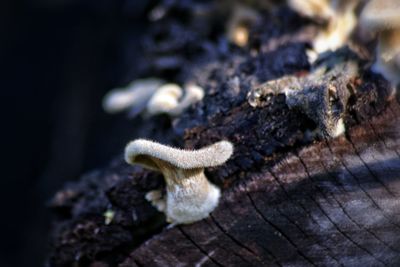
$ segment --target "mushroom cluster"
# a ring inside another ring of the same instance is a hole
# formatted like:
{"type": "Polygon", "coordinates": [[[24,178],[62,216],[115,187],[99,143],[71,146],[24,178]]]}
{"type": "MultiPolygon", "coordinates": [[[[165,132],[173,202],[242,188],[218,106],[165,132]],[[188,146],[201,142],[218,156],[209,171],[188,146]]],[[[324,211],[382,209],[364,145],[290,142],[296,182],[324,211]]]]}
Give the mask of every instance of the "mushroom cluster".
{"type": "Polygon", "coordinates": [[[290,7],[302,15],[313,19],[322,20],[324,25],[313,43],[313,49],[318,54],[331,50],[333,51],[345,45],[357,23],[357,18],[355,14],[355,10],[360,1],[361,0],[287,0],[290,7]]]}
{"type": "Polygon", "coordinates": [[[221,141],[199,150],[192,151],[179,149],[142,139],[138,139],[129,143],[125,149],[125,158],[126,162],[133,165],[138,164],[148,169],[160,172],[163,174],[166,184],[166,197],[163,197],[161,191],[151,191],[146,195],[146,199],[150,201],[158,210],[165,213],[168,221],[173,224],[186,224],[195,222],[205,218],[217,207],[220,196],[220,189],[209,181],[204,173],[204,168],[217,166],[222,164],[228,160],[233,152],[233,145],[227,141],[221,141]]]}
{"type": "Polygon", "coordinates": [[[188,84],[183,90],[178,84],[166,83],[160,79],[152,78],[147,79],[140,79],[133,82],[125,88],[119,88],[112,90],[106,94],[103,100],[103,107],[106,112],[111,113],[115,113],[128,110],[129,117],[133,117],[144,111],[148,115],[152,116],[164,113],[173,116],[177,116],[193,104],[201,100],[204,96],[204,90],[200,87],[193,84],[188,84]]]}
{"type": "Polygon", "coordinates": [[[159,88],[157,92],[152,96],[147,105],[147,113],[150,115],[155,115],[164,113],[173,116],[177,116],[194,103],[199,102],[204,96],[204,92],[202,88],[193,84],[189,84],[185,89],[185,93],[182,98],[183,93],[181,88],[175,84],[165,84],[159,88]]]}

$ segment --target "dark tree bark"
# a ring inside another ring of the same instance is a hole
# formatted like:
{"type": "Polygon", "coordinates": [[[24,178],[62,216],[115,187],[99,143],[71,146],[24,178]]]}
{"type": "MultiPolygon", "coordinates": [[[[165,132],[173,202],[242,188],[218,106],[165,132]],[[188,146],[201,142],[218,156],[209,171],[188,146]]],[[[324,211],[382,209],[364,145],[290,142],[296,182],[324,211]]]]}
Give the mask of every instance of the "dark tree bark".
{"type": "Polygon", "coordinates": [[[210,265],[301,265],[335,266],[340,265],[362,266],[393,265],[400,262],[399,230],[400,226],[398,199],[400,184],[397,180],[400,174],[399,103],[394,100],[389,102],[383,101],[387,83],[379,84],[365,80],[361,82],[351,76],[343,82],[341,90],[354,86],[355,93],[351,96],[345,111],[345,124],[352,126],[346,134],[334,139],[319,137],[305,146],[305,125],[316,127],[305,114],[288,108],[280,95],[272,96],[271,103],[254,109],[246,102],[224,114],[215,117],[208,125],[194,128],[186,132],[186,147],[196,147],[223,138],[233,141],[237,147],[233,156],[226,165],[209,171],[208,177],[225,189],[220,205],[207,219],[192,225],[174,227],[155,234],[162,227],[164,219],[144,200],[144,192],[163,186],[158,175],[127,167],[120,159],[105,171],[94,173],[79,184],[58,194],[53,203],[56,210],[72,208],[72,220],[67,221],[65,235],[58,243],[57,251],[69,259],[68,253],[76,253],[76,244],[85,254],[85,258],[97,257],[99,252],[119,255],[122,266],[153,266],[176,266],[196,263],[210,265]],[[102,215],[106,209],[112,209],[116,214],[113,224],[105,225],[102,215]],[[140,246],[137,242],[152,236],[149,240],[140,246]],[[283,134],[280,141],[276,135],[280,129],[283,134]],[[129,252],[129,257],[121,255],[129,252]]]}
{"type": "MultiPolygon", "coordinates": [[[[186,143],[192,147],[222,138],[232,140],[237,147],[233,157],[225,166],[210,172],[210,177],[224,184],[226,189],[219,207],[207,219],[195,224],[167,229],[133,251],[122,266],[136,265],[141,266],[178,266],[190,263],[223,266],[241,265],[246,266],[306,266],[310,265],[325,266],[394,266],[400,263],[400,242],[399,238],[400,224],[398,199],[400,192],[400,160],[399,156],[400,142],[399,124],[400,106],[396,100],[385,102],[389,88],[386,83],[371,83],[365,79],[361,81],[352,76],[342,75],[333,81],[328,79],[332,72],[328,72],[320,78],[325,81],[319,91],[336,86],[336,91],[353,89],[344,113],[346,125],[353,126],[346,134],[334,139],[324,138],[305,146],[299,141],[304,139],[304,126],[307,119],[297,112],[280,107],[278,117],[273,117],[274,106],[279,104],[279,99],[272,99],[272,104],[253,109],[247,103],[214,119],[207,126],[194,128],[187,132],[186,143]],[[284,133],[280,140],[276,133],[279,129],[284,133]],[[298,116],[296,120],[292,116],[298,116]]],[[[302,86],[307,97],[311,93],[305,86],[311,86],[308,81],[302,86]]]]}

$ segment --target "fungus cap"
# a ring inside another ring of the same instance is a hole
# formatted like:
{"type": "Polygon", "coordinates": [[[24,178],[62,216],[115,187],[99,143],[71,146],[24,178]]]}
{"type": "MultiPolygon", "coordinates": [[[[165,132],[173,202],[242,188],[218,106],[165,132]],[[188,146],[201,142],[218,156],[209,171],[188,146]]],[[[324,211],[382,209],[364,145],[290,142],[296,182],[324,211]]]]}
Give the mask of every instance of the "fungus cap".
{"type": "Polygon", "coordinates": [[[171,116],[178,116],[182,113],[190,106],[193,104],[202,100],[204,96],[204,92],[203,88],[193,84],[190,84],[185,87],[185,93],[183,97],[180,102],[178,102],[176,106],[168,110],[165,110],[165,113],[169,114],[171,116]]]}
{"type": "Polygon", "coordinates": [[[168,112],[170,110],[178,106],[178,102],[182,95],[182,89],[178,84],[169,83],[160,87],[156,93],[152,96],[147,105],[147,112],[151,115],[168,112]]]}
{"type": "Polygon", "coordinates": [[[373,31],[389,30],[391,29],[400,28],[400,0],[371,0],[365,7],[362,12],[360,19],[362,25],[366,28],[373,31]]]}
{"type": "Polygon", "coordinates": [[[146,79],[142,79],[136,80],[132,82],[125,88],[117,88],[112,90],[105,95],[103,99],[103,108],[106,112],[111,113],[116,113],[124,110],[141,103],[147,103],[151,97],[158,89],[164,82],[162,80],[155,78],[148,78],[146,79]]]}
{"type": "Polygon", "coordinates": [[[186,93],[186,95],[190,95],[190,99],[191,97],[195,102],[202,100],[204,96],[204,89],[201,87],[197,85],[193,84],[188,84],[185,89],[186,93]]]}
{"type": "Polygon", "coordinates": [[[210,167],[221,165],[233,154],[233,145],[227,141],[221,141],[201,149],[193,151],[170,147],[151,141],[142,139],[138,139],[129,143],[125,149],[125,159],[128,164],[138,164],[153,170],[159,170],[156,164],[151,160],[154,158],[164,161],[172,165],[182,169],[190,169],[210,167]]]}

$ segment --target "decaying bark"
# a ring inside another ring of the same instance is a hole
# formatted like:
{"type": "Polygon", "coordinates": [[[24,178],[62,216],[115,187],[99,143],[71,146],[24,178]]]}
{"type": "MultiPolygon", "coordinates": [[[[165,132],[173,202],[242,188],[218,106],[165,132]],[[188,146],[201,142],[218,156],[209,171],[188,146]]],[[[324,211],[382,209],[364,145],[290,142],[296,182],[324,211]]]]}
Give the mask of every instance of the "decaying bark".
{"type": "Polygon", "coordinates": [[[251,266],[268,266],[283,265],[306,266],[310,265],[327,266],[378,266],[387,265],[394,266],[400,262],[400,224],[398,199],[400,192],[399,123],[400,105],[393,101],[384,113],[351,129],[347,135],[331,140],[322,140],[304,148],[291,150],[278,164],[257,164],[258,171],[246,172],[241,178],[239,185],[225,192],[223,201],[210,218],[193,225],[176,227],[164,231],[133,251],[123,266],[129,266],[134,263],[140,266],[156,265],[163,266],[176,266],[189,263],[204,263],[208,266],[227,266],[232,265],[251,266]]]}
{"type": "Polygon", "coordinates": [[[81,245],[80,250],[85,252],[85,260],[100,257],[98,252],[111,255],[119,255],[118,261],[124,261],[123,266],[142,265],[176,266],[195,262],[213,265],[290,265],[390,265],[400,261],[400,242],[398,233],[400,224],[398,200],[400,171],[399,105],[395,100],[387,104],[383,93],[388,88],[386,83],[381,84],[352,77],[343,82],[344,89],[353,88],[353,93],[349,98],[345,114],[345,124],[352,128],[344,135],[332,140],[315,137],[319,140],[310,140],[306,133],[317,126],[306,115],[286,107],[283,94],[272,96],[264,106],[253,108],[245,101],[242,105],[216,117],[207,125],[193,128],[186,132],[186,147],[196,147],[221,139],[231,140],[236,146],[235,154],[225,166],[210,170],[208,177],[225,189],[222,202],[209,219],[187,226],[178,226],[155,234],[163,224],[163,218],[144,199],[144,194],[151,189],[162,186],[160,176],[126,166],[120,159],[104,172],[90,174],[79,184],[58,194],[53,202],[54,208],[70,210],[67,203],[71,203],[74,221],[67,221],[56,251],[69,258],[68,253],[77,253],[75,243],[81,245]],[[113,210],[115,216],[111,225],[106,225],[103,213],[108,209],[113,210]],[[134,250],[137,240],[143,240],[152,235],[151,239],[134,250]]]}
{"type": "MultiPolygon", "coordinates": [[[[194,81],[205,88],[206,94],[203,101],[165,127],[159,128],[158,136],[164,131],[173,140],[187,148],[198,148],[223,139],[231,141],[235,146],[234,155],[224,166],[207,169],[207,177],[223,189],[222,201],[209,218],[193,224],[167,228],[164,216],[143,199],[146,192],[163,187],[162,177],[158,174],[126,165],[120,157],[103,170],[86,175],[80,182],[68,185],[53,198],[51,205],[57,217],[54,222],[52,248],[49,261],[51,266],[173,266],[362,266],[395,266],[400,263],[400,134],[400,105],[396,99],[387,100],[392,88],[381,76],[368,72],[368,64],[348,49],[337,51],[310,68],[305,51],[306,45],[297,41],[293,43],[275,37],[284,37],[278,30],[289,34],[294,25],[283,23],[276,29],[256,34],[249,44],[259,52],[254,56],[234,50],[229,57],[212,56],[210,62],[199,61],[180,71],[178,76],[185,81],[194,81]],[[332,139],[329,122],[341,117],[347,132],[332,139]],[[260,87],[265,89],[258,92],[256,101],[245,96],[260,87]],[[296,99],[285,93],[285,89],[295,90],[296,99]],[[276,79],[273,89],[264,83],[276,79]]],[[[307,36],[302,29],[291,36],[307,36]]],[[[163,50],[163,58],[169,53],[163,50]]]]}

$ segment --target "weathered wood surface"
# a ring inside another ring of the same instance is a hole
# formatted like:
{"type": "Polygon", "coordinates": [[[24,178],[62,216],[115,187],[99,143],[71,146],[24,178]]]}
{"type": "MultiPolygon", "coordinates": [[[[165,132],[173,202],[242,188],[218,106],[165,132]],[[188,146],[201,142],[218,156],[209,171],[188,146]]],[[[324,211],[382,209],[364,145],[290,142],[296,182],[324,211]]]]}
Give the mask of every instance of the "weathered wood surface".
{"type": "Polygon", "coordinates": [[[381,78],[367,75],[363,80],[345,78],[342,90],[354,85],[355,93],[351,96],[345,111],[345,122],[350,128],[346,134],[334,139],[322,138],[308,139],[305,133],[316,126],[301,112],[288,109],[282,95],[278,94],[259,107],[253,109],[247,101],[227,112],[214,117],[208,124],[187,130],[185,136],[186,147],[196,147],[221,139],[231,140],[237,146],[233,157],[223,166],[208,170],[208,177],[224,189],[221,203],[208,219],[194,224],[166,229],[163,216],[144,200],[144,195],[148,190],[163,187],[161,175],[126,165],[120,158],[103,171],[93,173],[85,177],[80,183],[71,185],[56,195],[51,205],[59,216],[55,230],[56,240],[51,263],[57,266],[64,266],[76,262],[79,266],[93,264],[97,261],[109,263],[123,262],[121,266],[174,266],[200,264],[230,266],[288,265],[303,266],[313,265],[324,266],[364,266],[395,265],[400,263],[400,224],[398,196],[400,192],[400,140],[399,123],[400,107],[396,99],[387,104],[385,100],[387,85],[381,78]],[[103,213],[107,210],[114,210],[115,216],[111,224],[106,225],[103,213]]]}
{"type": "Polygon", "coordinates": [[[165,229],[133,251],[122,266],[190,266],[197,264],[207,266],[310,266],[395,266],[400,264],[400,123],[400,105],[394,100],[385,112],[350,130],[347,136],[342,136],[332,140],[323,140],[301,149],[289,153],[281,162],[270,168],[258,165],[259,171],[244,175],[239,185],[225,192],[221,203],[208,219],[194,224],[165,229]]]}

